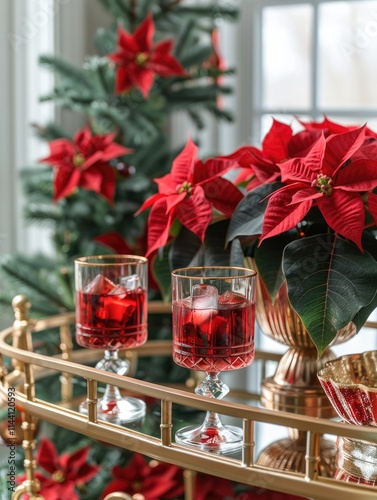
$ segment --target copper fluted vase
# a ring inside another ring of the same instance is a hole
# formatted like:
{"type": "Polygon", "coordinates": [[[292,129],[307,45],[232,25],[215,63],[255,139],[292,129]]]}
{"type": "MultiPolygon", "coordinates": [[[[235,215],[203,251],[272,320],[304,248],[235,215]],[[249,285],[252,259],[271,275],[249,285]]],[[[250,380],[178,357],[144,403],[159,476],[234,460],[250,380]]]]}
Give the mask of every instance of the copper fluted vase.
{"type": "MultiPolygon", "coordinates": [[[[323,390],[318,380],[317,373],[326,362],[336,357],[328,347],[321,359],[317,361],[317,350],[301,320],[289,303],[286,282],[281,286],[274,301],[272,301],[263,282],[259,279],[257,285],[256,316],[259,326],[264,334],[285,345],[289,346],[288,350],[282,357],[274,375],[262,381],[261,396],[261,403],[266,408],[314,417],[330,418],[335,416],[335,412],[323,390]]],[[[263,450],[258,459],[258,464],[298,472],[305,472],[305,455],[306,433],[291,428],[288,438],[273,443],[263,450]]],[[[335,445],[330,441],[322,438],[320,456],[320,474],[324,476],[333,476],[335,469],[335,445]]],[[[355,324],[351,323],[339,331],[332,345],[339,344],[351,338],[356,332],[355,324]]]]}

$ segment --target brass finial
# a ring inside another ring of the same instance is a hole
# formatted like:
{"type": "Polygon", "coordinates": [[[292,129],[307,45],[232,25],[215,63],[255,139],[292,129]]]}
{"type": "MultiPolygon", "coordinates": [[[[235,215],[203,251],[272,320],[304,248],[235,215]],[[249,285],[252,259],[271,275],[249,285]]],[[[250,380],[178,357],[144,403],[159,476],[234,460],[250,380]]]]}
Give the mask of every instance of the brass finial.
{"type": "Polygon", "coordinates": [[[14,310],[16,320],[22,321],[27,319],[29,310],[30,310],[31,305],[29,301],[25,295],[18,295],[13,298],[12,302],[12,306],[14,310]]]}

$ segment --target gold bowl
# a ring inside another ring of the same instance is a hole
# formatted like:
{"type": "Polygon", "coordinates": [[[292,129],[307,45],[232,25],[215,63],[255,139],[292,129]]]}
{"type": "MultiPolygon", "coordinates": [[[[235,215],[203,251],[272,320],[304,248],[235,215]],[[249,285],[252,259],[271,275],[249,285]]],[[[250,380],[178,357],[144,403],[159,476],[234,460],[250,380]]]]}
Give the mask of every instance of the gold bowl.
{"type": "Polygon", "coordinates": [[[317,374],[320,382],[326,394],[337,413],[345,422],[353,424],[366,426],[367,425],[377,427],[377,350],[356,354],[347,355],[327,362],[325,366],[317,374]]]}

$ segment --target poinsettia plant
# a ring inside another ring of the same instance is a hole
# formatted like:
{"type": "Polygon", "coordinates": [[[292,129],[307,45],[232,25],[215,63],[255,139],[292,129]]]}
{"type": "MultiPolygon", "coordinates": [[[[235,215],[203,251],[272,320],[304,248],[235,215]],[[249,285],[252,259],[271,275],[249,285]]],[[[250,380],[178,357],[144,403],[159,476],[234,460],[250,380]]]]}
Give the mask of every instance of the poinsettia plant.
{"type": "Polygon", "coordinates": [[[377,135],[365,126],[344,126],[325,118],[322,122],[300,122],[302,129],[295,133],[292,126],[274,120],[260,147],[244,146],[231,154],[202,162],[196,158],[197,151],[190,141],[174,162],[170,174],[155,180],[160,191],[144,203],[141,210],[152,206],[148,223],[148,253],[152,258],[158,248],[160,256],[155,259],[155,273],[162,287],[168,287],[167,269],[191,265],[242,264],[244,256],[252,256],[260,277],[273,300],[281,286],[287,286],[289,301],[303,322],[320,355],[335,339],[339,330],[353,321],[357,332],[377,305],[377,243],[376,238],[377,210],[377,135]]]}
{"type": "MultiPolygon", "coordinates": [[[[99,472],[99,466],[92,464],[88,462],[89,448],[88,446],[80,448],[70,454],[65,452],[60,457],[53,442],[43,437],[37,450],[36,459],[37,464],[45,473],[36,472],[36,479],[39,481],[40,487],[39,493],[47,500],[60,500],[64,499],[77,500],[81,497],[78,492],[78,488],[82,486],[94,477],[99,472]]],[[[17,480],[20,484],[28,478],[25,476],[18,476],[17,480]]]]}

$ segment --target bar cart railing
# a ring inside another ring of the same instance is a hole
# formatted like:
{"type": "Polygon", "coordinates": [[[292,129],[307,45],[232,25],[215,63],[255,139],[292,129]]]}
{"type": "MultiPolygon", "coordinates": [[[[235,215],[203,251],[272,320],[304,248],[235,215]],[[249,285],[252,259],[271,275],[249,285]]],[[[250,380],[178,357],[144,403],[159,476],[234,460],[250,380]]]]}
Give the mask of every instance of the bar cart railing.
{"type": "MultiPolygon", "coordinates": [[[[104,442],[166,462],[175,464],[185,469],[185,500],[194,500],[194,476],[197,471],[250,485],[262,485],[266,488],[322,500],[332,500],[337,497],[346,500],[376,499],[376,489],[370,486],[343,482],[331,478],[321,477],[318,473],[318,450],[320,436],[324,434],[338,435],[356,439],[377,442],[377,437],[375,428],[346,425],[336,421],[281,412],[229,401],[209,400],[185,389],[155,384],[98,370],[88,366],[97,354],[92,350],[72,350],[70,325],[74,322],[74,314],[68,313],[36,321],[28,318],[30,305],[24,296],[17,296],[13,302],[16,318],[13,325],[0,332],[0,356],[12,359],[12,369],[0,368],[0,398],[6,403],[8,387],[15,386],[17,406],[23,413],[22,427],[24,435],[23,445],[25,456],[24,464],[26,479],[12,495],[12,500],[19,500],[27,492],[32,500],[43,499],[38,493],[39,484],[35,479],[36,464],[33,456],[36,420],[40,419],[104,442]],[[173,403],[206,411],[212,411],[243,420],[244,440],[242,457],[238,459],[199,451],[174,443],[172,435],[173,421],[173,403]],[[155,438],[140,431],[97,420],[96,405],[99,383],[116,385],[121,390],[160,400],[161,406],[160,435],[155,438]],[[263,467],[256,464],[254,437],[256,421],[290,428],[294,428],[307,433],[306,455],[306,469],[304,474],[263,467]],[[55,327],[60,329],[60,354],[52,357],[32,352],[32,333],[55,327]],[[53,373],[60,373],[61,391],[61,402],[53,403],[37,398],[35,392],[36,381],[53,373]],[[73,377],[85,381],[87,389],[88,415],[82,415],[71,406],[73,377]]],[[[170,341],[150,341],[143,346],[126,354],[135,365],[137,356],[169,355],[171,350],[170,341]]],[[[279,355],[271,353],[257,352],[256,357],[263,369],[268,361],[278,361],[279,355]]],[[[159,303],[150,303],[149,313],[168,313],[171,305],[159,303]]],[[[127,499],[127,495],[121,493],[109,495],[108,500],[127,499]]],[[[253,399],[256,395],[244,393],[245,399],[253,399]]]]}

